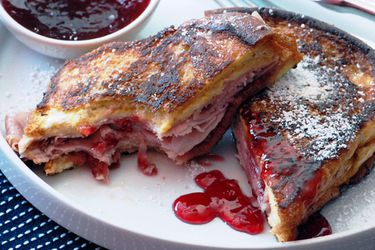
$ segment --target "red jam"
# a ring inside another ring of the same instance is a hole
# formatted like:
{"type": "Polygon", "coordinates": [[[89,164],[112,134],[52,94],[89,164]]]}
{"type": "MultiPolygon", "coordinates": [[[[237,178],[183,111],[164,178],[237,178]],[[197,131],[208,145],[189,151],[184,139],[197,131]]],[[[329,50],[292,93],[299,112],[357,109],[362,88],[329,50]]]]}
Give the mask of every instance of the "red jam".
{"type": "Polygon", "coordinates": [[[157,175],[158,171],[158,170],[155,164],[149,161],[149,160],[147,156],[147,147],[145,143],[144,142],[139,145],[139,146],[137,158],[138,169],[145,175],[148,176],[153,176],[157,175]]]}
{"type": "Polygon", "coordinates": [[[311,203],[315,197],[318,184],[320,183],[322,175],[320,171],[315,171],[320,163],[315,161],[304,159],[290,143],[281,135],[275,132],[272,126],[262,124],[260,115],[252,113],[250,114],[246,113],[249,128],[247,138],[248,148],[253,159],[259,164],[260,172],[259,181],[262,191],[264,190],[264,184],[262,180],[270,186],[277,188],[285,197],[280,205],[285,206],[295,198],[298,198],[307,204],[311,203]]]}
{"type": "Polygon", "coordinates": [[[147,157],[146,152],[142,151],[138,151],[137,161],[138,165],[138,168],[144,175],[151,176],[157,175],[158,171],[158,170],[155,164],[149,161],[147,157]]]}
{"type": "Polygon", "coordinates": [[[330,225],[329,223],[324,216],[319,213],[315,213],[314,215],[310,216],[307,222],[299,227],[298,230],[298,235],[297,239],[299,240],[306,239],[314,238],[318,237],[332,234],[332,230],[330,225]]]}
{"type": "Polygon", "coordinates": [[[95,179],[102,181],[105,183],[109,183],[109,167],[107,164],[96,159],[94,157],[88,156],[87,159],[87,164],[91,169],[92,175],[93,175],[95,179]]]}
{"type": "Polygon", "coordinates": [[[85,40],[104,36],[117,31],[134,21],[146,8],[149,4],[151,0],[55,0],[1,0],[5,9],[10,15],[14,19],[23,26],[36,33],[48,37],[63,40],[85,40]]]}
{"type": "Polygon", "coordinates": [[[245,196],[242,192],[236,180],[226,179],[221,172],[216,170],[196,175],[195,182],[205,191],[184,195],[175,200],[173,207],[175,213],[178,218],[187,223],[198,224],[208,223],[216,217],[220,218],[230,226],[236,230],[251,234],[257,234],[263,231],[264,220],[260,209],[255,207],[255,199],[245,196]]]}
{"type": "Polygon", "coordinates": [[[83,136],[87,137],[96,132],[97,128],[89,125],[82,125],[78,127],[79,131],[83,136]]]}

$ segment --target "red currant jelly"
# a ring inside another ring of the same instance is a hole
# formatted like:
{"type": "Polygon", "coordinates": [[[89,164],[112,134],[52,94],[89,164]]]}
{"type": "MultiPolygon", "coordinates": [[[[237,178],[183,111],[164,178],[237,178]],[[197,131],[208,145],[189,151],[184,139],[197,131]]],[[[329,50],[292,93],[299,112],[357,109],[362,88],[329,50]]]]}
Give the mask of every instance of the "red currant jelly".
{"type": "Polygon", "coordinates": [[[216,170],[200,174],[195,178],[196,183],[205,191],[184,195],[175,200],[173,207],[175,213],[178,218],[187,223],[198,224],[208,223],[216,217],[220,218],[234,229],[251,234],[257,234],[263,231],[264,220],[261,210],[255,206],[256,202],[255,199],[245,196],[242,192],[236,180],[226,179],[222,173],[216,170]]]}
{"type": "Polygon", "coordinates": [[[48,37],[63,40],[84,40],[101,37],[117,31],[134,21],[146,8],[149,4],[151,0],[2,0],[3,7],[9,14],[14,19],[23,26],[36,33],[48,37]]]}
{"type": "Polygon", "coordinates": [[[318,237],[332,234],[332,230],[330,225],[326,218],[318,212],[310,216],[307,222],[300,226],[299,225],[298,231],[298,235],[297,239],[299,240],[306,239],[314,238],[318,237]]]}

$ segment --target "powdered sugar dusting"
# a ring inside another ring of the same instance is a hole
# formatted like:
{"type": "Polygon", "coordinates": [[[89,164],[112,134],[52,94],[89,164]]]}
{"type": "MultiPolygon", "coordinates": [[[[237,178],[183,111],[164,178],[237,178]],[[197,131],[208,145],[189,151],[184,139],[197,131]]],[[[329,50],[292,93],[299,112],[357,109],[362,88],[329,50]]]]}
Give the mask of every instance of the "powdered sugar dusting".
{"type": "Polygon", "coordinates": [[[327,99],[330,93],[333,89],[332,82],[326,85],[322,85],[316,75],[310,70],[304,68],[306,61],[300,64],[299,64],[297,68],[289,72],[271,89],[272,95],[270,95],[271,100],[279,100],[282,98],[286,101],[292,101],[297,98],[301,98],[306,100],[310,102],[314,102],[327,99]],[[294,83],[296,84],[289,84],[294,83]]]}
{"type": "Polygon", "coordinates": [[[351,132],[356,129],[355,124],[351,124],[349,117],[341,113],[337,113],[325,118],[321,118],[312,113],[304,106],[299,106],[295,109],[290,111],[283,111],[281,117],[283,120],[283,126],[292,127],[297,128],[293,131],[289,131],[288,135],[292,143],[297,144],[302,140],[308,139],[310,141],[301,150],[303,154],[310,156],[319,161],[337,156],[338,151],[347,147],[346,142],[350,140],[354,134],[351,132]],[[309,148],[309,151],[305,151],[304,148],[309,148]]]}
{"type": "Polygon", "coordinates": [[[375,213],[375,191],[373,187],[375,187],[375,171],[372,171],[367,178],[365,178],[359,183],[352,186],[344,192],[342,194],[334,203],[329,203],[323,210],[323,215],[330,220],[330,223],[334,232],[339,232],[349,230],[358,230],[370,225],[373,223],[373,217],[375,213]]]}
{"type": "MultiPolygon", "coordinates": [[[[29,88],[24,88],[20,87],[19,90],[21,93],[14,94],[16,96],[17,103],[21,103],[24,102],[29,104],[32,103],[33,107],[40,101],[44,91],[46,90],[46,87],[50,81],[51,78],[57,70],[57,68],[51,65],[48,67],[35,66],[30,74],[25,77],[27,78],[23,80],[33,87],[29,88]]],[[[14,111],[11,109],[10,111],[16,112],[20,111],[17,104],[14,111]]],[[[10,93],[6,95],[8,98],[12,98],[13,94],[10,93]]],[[[22,83],[15,83],[20,85],[24,83],[22,83]]],[[[21,106],[21,111],[23,108],[21,106]]]]}
{"type": "Polygon", "coordinates": [[[339,155],[340,150],[347,148],[348,144],[355,136],[360,123],[363,119],[361,99],[359,89],[336,71],[319,65],[319,58],[311,58],[305,57],[303,61],[299,64],[297,68],[290,71],[273,87],[267,91],[267,95],[271,102],[279,112],[275,112],[275,116],[271,117],[272,123],[287,135],[290,142],[298,148],[301,154],[308,158],[318,161],[335,158],[339,155]]]}
{"type": "Polygon", "coordinates": [[[44,90],[45,91],[50,80],[53,75],[57,70],[60,65],[61,61],[51,61],[51,63],[32,66],[28,72],[24,72],[21,74],[10,74],[4,75],[1,82],[12,87],[7,87],[0,96],[0,114],[0,131],[3,132],[4,130],[5,116],[8,114],[12,114],[25,111],[28,111],[34,108],[40,101],[42,98],[44,90]]]}

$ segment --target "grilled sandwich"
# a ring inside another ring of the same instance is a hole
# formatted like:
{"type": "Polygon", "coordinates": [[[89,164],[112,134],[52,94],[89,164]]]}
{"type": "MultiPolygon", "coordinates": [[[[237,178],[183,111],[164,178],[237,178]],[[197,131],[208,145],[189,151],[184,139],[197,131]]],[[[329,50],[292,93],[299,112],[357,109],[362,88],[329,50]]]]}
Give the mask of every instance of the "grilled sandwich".
{"type": "MultiPolygon", "coordinates": [[[[278,34],[295,34],[298,38],[298,50],[306,55],[299,64],[271,87],[245,103],[241,108],[233,126],[240,162],[247,175],[253,191],[266,215],[273,232],[279,241],[288,241],[296,239],[298,226],[333,198],[338,196],[342,186],[361,179],[373,165],[375,158],[375,54],[373,49],[344,32],[314,19],[279,10],[260,9],[260,13],[266,22],[278,34]]],[[[253,11],[244,9],[236,9],[235,11],[253,11]]]]}
{"type": "Polygon", "coordinates": [[[54,174],[75,166],[90,165],[97,179],[107,179],[108,167],[118,163],[120,152],[134,152],[145,147],[163,152],[178,164],[184,163],[197,156],[207,153],[210,149],[222,136],[229,126],[238,107],[245,99],[270,85],[285,72],[297,64],[302,57],[297,51],[295,39],[292,35],[277,35],[267,26],[259,15],[246,13],[224,13],[189,21],[176,28],[170,27],[147,39],[131,42],[115,42],[103,46],[74,60],[67,61],[52,79],[42,101],[30,114],[19,114],[6,117],[7,140],[23,159],[31,160],[36,164],[45,164],[44,169],[47,174],[54,174]]]}

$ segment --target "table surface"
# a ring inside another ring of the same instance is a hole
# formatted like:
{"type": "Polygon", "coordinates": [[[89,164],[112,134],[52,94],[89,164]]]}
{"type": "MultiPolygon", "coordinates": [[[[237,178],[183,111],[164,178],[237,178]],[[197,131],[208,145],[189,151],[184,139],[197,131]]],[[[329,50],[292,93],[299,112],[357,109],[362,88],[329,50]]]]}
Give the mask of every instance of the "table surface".
{"type": "MultiPolygon", "coordinates": [[[[41,213],[26,200],[21,195],[12,185],[0,171],[0,249],[38,249],[42,248],[53,249],[99,249],[102,248],[80,237],[60,226],[41,213]]],[[[306,0],[304,1],[286,0],[272,1],[265,1],[253,0],[252,2],[261,7],[266,6],[277,7],[301,13],[330,23],[372,44],[375,44],[375,17],[357,10],[349,8],[319,4],[315,2],[306,0]]],[[[154,34],[163,28],[173,24],[177,25],[188,19],[195,18],[202,16],[204,10],[218,8],[221,6],[229,7],[234,5],[241,6],[246,6],[246,1],[238,0],[188,0],[183,1],[167,0],[160,0],[159,4],[146,27],[139,33],[138,37],[141,38],[154,34]],[[173,21],[168,14],[172,10],[180,15],[173,15],[173,21]]],[[[2,163],[2,159],[0,159],[0,166],[2,163]]]]}

